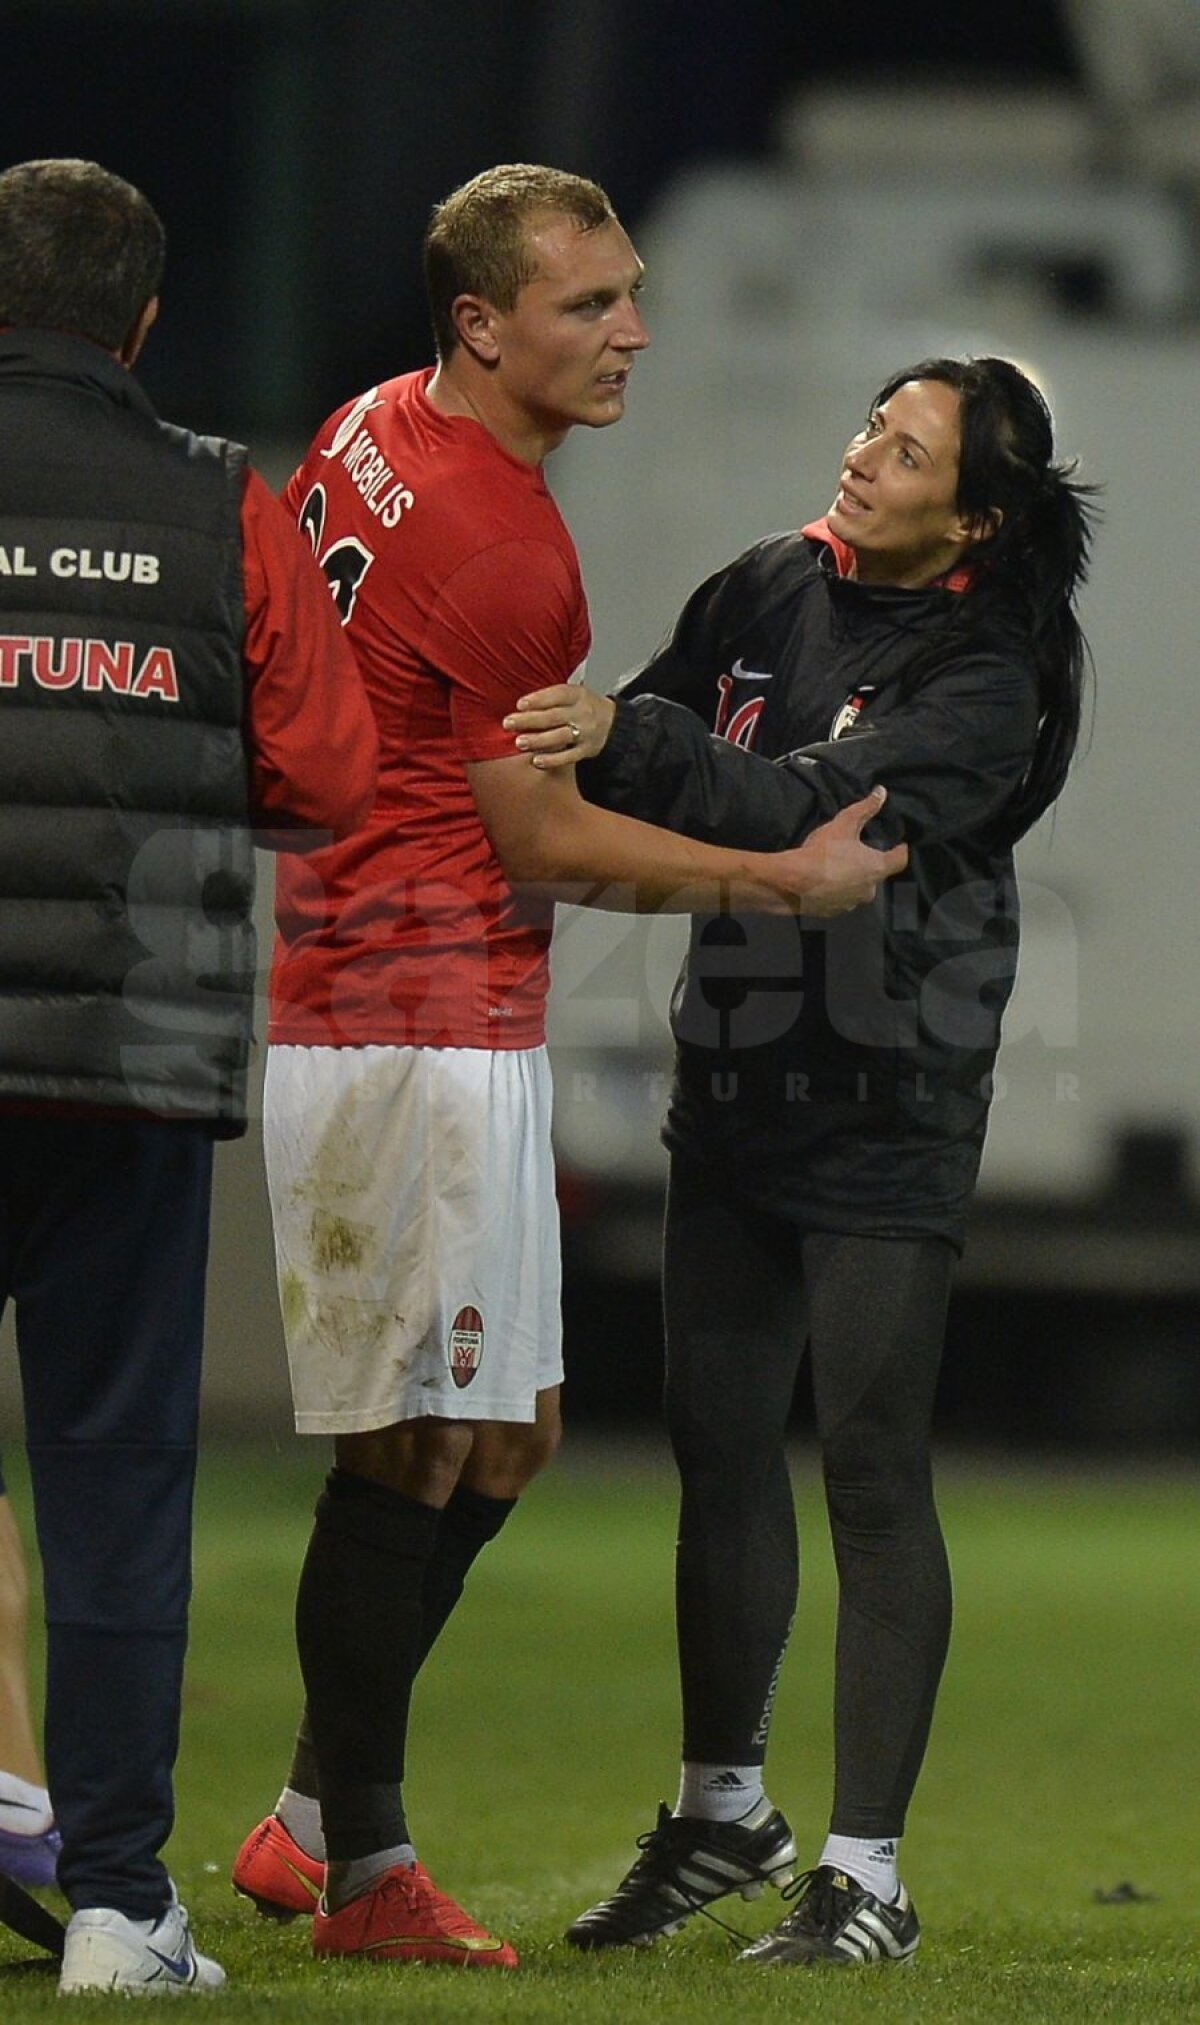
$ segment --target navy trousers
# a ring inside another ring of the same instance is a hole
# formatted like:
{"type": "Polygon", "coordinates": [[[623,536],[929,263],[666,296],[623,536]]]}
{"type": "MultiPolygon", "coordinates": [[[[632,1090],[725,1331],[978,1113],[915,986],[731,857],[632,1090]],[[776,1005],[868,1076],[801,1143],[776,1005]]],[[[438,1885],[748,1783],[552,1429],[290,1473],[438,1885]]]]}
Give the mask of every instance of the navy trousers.
{"type": "Polygon", "coordinates": [[[191,1577],[191,1529],[211,1191],[212,1141],[203,1125],[155,1120],[0,1115],[0,1306],[14,1302],[34,1509],[44,1577],[47,1644],[45,1751],[48,1784],[63,1842],[58,1879],[72,1907],[112,1906],[132,1917],[153,1917],[166,1903],[170,1886],[159,1853],[170,1832],[191,1577]]]}

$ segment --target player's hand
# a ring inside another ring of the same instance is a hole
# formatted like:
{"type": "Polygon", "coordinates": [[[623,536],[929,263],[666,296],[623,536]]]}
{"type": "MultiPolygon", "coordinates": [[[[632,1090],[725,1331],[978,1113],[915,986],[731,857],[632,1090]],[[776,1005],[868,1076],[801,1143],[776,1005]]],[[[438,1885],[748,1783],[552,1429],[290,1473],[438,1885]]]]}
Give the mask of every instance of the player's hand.
{"type": "Polygon", "coordinates": [[[833,917],[872,901],[880,884],[902,871],[908,863],[908,848],[903,843],[887,850],[875,850],[861,840],[864,825],[880,813],[887,791],[878,785],[868,796],[850,805],[811,834],[802,845],[773,857],[769,862],[778,880],[775,903],[780,911],[822,917],[833,917]]]}
{"type": "Polygon", "coordinates": [[[514,712],[503,719],[504,727],[516,733],[515,748],[531,756],[533,764],[543,770],[556,770],[570,767],[601,752],[607,740],[615,713],[614,699],[598,695],[579,684],[560,684],[520,697],[514,712]]]}

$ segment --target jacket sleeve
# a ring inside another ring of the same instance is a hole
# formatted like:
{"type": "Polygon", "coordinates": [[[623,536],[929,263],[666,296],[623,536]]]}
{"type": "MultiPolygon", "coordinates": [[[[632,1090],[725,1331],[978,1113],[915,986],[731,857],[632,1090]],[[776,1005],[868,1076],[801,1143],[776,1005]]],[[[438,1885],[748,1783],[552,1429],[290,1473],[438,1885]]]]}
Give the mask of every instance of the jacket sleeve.
{"type": "Polygon", "coordinates": [[[921,843],[984,829],[1002,810],[1025,776],[1036,741],[1038,711],[1034,670],[1018,656],[990,649],[956,656],[893,708],[884,694],[851,732],[769,760],[710,732],[716,715],[718,675],[745,637],[746,608],[762,610],[791,594],[787,579],[774,565],[782,550],[772,538],[698,587],[673,630],[648,663],[618,684],[615,721],[603,754],[579,767],[581,792],[604,805],[706,841],[768,851],[789,848],[878,783],[888,788],[888,803],[867,834],[871,843],[921,843]]]}
{"type": "Polygon", "coordinates": [[[1030,761],[1038,722],[1031,672],[996,659],[982,657],[957,663],[893,712],[834,741],[811,744],[772,762],[712,734],[691,708],[650,694],[620,700],[606,752],[582,769],[581,788],[592,800],[703,840],[768,851],[788,848],[878,783],[889,789],[885,813],[872,825],[871,841],[922,843],[987,828],[1019,787],[1030,761]]]}
{"type": "Polygon", "coordinates": [[[253,818],[258,842],[280,848],[304,848],[352,833],[366,821],[374,801],[377,759],[376,726],[356,662],[339,623],[331,592],[302,533],[256,472],[249,471],[243,503],[242,522],[246,623],[244,658],[247,682],[246,737],[251,770],[253,818]]]}

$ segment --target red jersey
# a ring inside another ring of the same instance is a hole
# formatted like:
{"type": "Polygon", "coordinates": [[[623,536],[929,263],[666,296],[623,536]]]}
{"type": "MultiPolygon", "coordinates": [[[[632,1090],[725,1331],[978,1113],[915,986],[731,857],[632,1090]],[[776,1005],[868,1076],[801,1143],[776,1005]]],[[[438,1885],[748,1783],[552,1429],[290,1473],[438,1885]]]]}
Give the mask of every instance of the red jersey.
{"type": "Polygon", "coordinates": [[[258,843],[306,848],[305,830],[348,836],[365,820],[372,803],[375,784],[376,732],[354,661],[330,609],[325,585],[285,512],[258,473],[248,467],[241,511],[245,616],[246,744],[250,764],[252,817],[258,843]]]}
{"type": "Polygon", "coordinates": [[[553,904],[514,895],[481,823],[465,772],[466,762],[513,757],[512,740],[500,722],[520,694],[579,674],[591,639],[576,550],[539,469],[510,455],[479,422],[441,413],[427,400],[430,370],[387,381],[332,415],[285,492],[330,582],[377,720],[380,744],[378,797],[366,827],[345,842],[279,866],[269,1038],[304,1045],[394,1044],[524,1049],[542,1041],[553,904]]]}

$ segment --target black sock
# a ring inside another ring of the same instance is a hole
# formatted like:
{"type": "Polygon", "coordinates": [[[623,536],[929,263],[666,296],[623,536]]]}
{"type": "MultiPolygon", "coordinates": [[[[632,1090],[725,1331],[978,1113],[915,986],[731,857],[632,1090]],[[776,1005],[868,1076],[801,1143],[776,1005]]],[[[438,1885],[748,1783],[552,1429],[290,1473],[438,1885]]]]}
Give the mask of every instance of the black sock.
{"type": "MultiPolygon", "coordinates": [[[[421,1666],[462,1594],[465,1578],[479,1552],[494,1538],[517,1503],[516,1499],[498,1499],[462,1486],[455,1490],[440,1518],[433,1551],[426,1566],[422,1595],[422,1618],[417,1667],[421,1666]]],[[[296,1793],[319,1798],[319,1772],[306,1708],[298,1725],[292,1760],[286,1783],[296,1793]]]]}
{"type": "Polygon", "coordinates": [[[314,1527],[298,1587],[295,1632],[307,1698],[307,1715],[319,1770],[320,1794],[328,1857],[335,1861],[350,1860],[409,1840],[400,1797],[411,1690],[420,1651],[422,1586],[441,1517],[436,1509],[370,1480],[335,1467],[316,1506],[314,1527]]]}
{"type": "Polygon", "coordinates": [[[319,1800],[320,1793],[319,1774],[306,1706],[302,1711],[296,1734],[291,1763],[285,1784],[295,1793],[319,1800]]]}
{"type": "Polygon", "coordinates": [[[517,1499],[501,1499],[458,1485],[442,1511],[435,1544],[426,1566],[422,1594],[422,1616],[417,1665],[422,1665],[462,1594],[467,1574],[481,1550],[494,1539],[515,1506],[517,1499]]]}

